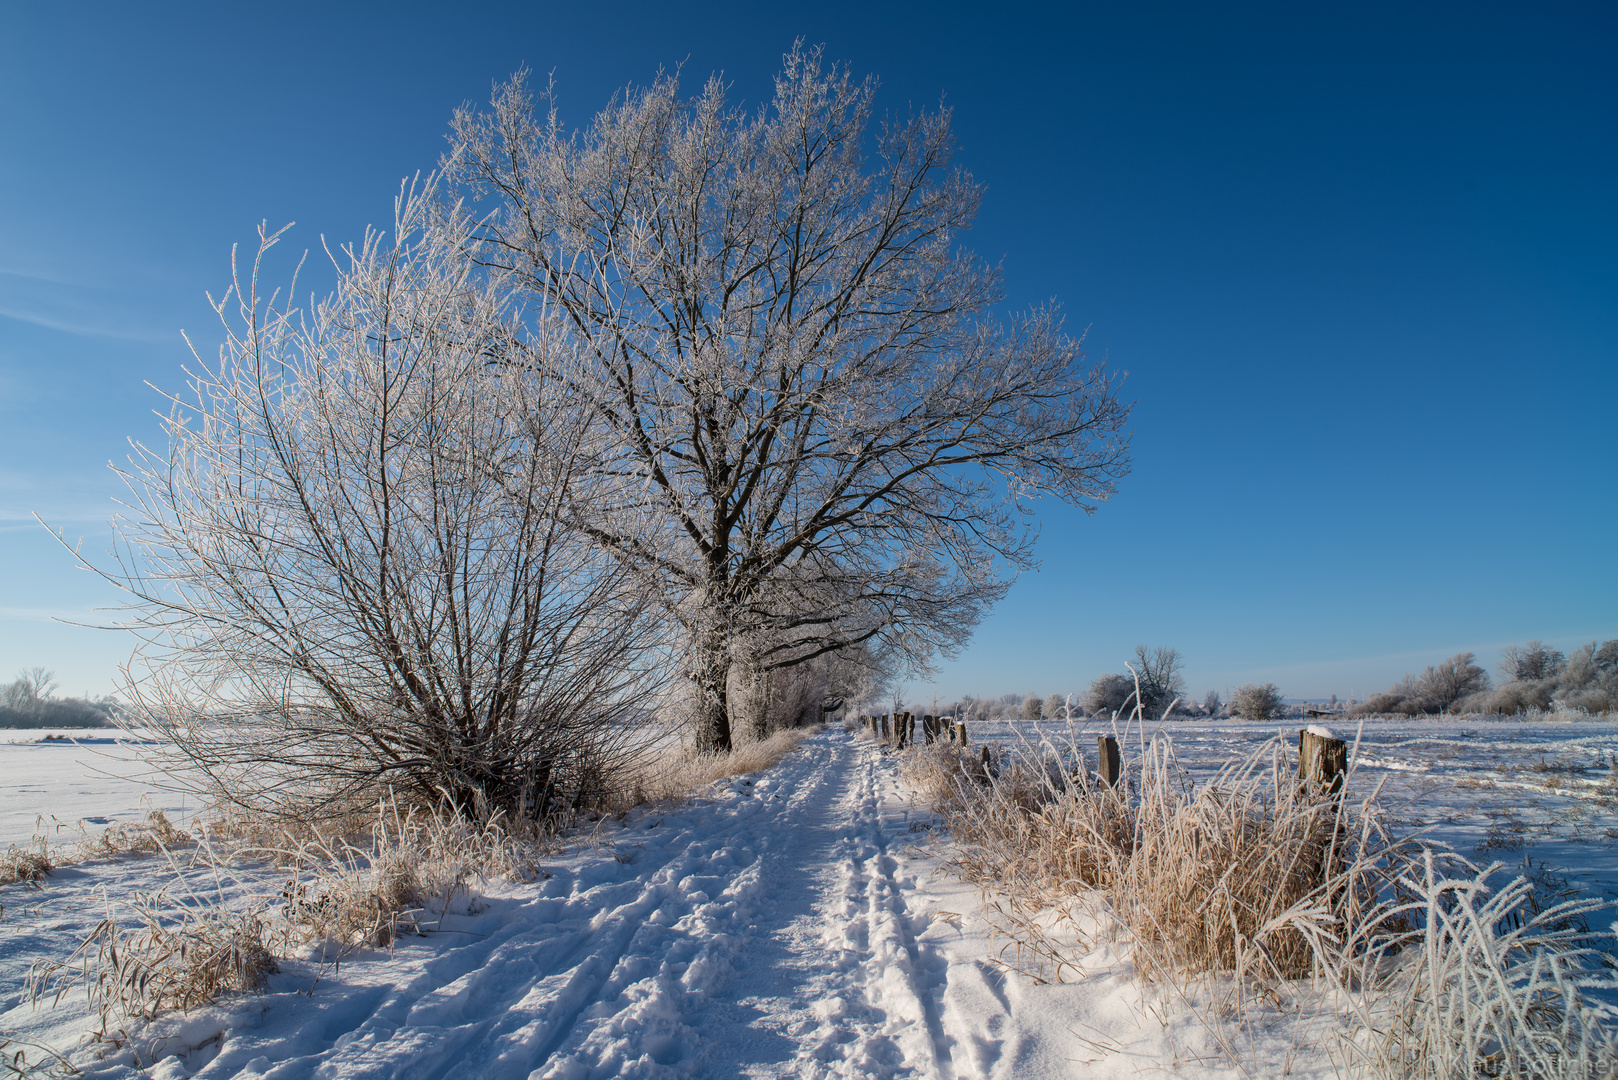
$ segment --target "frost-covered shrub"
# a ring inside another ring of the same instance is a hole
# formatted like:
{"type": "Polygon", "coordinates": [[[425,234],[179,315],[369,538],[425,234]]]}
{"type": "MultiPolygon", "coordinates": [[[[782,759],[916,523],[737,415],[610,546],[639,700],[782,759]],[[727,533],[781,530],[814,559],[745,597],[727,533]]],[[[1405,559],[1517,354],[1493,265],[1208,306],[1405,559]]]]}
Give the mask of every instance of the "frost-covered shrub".
{"type": "Polygon", "coordinates": [[[1475,663],[1475,655],[1469,651],[1454,655],[1437,665],[1428,666],[1420,676],[1408,674],[1385,692],[1373,695],[1354,712],[1363,714],[1394,713],[1409,715],[1433,714],[1455,710],[1461,701],[1489,691],[1489,679],[1486,671],[1475,663]]]}
{"type": "Polygon", "coordinates": [[[1428,666],[1418,683],[1422,698],[1438,705],[1440,711],[1446,709],[1467,695],[1487,690],[1489,686],[1489,678],[1486,671],[1475,663],[1475,655],[1469,651],[1455,655],[1435,666],[1428,666]]]}
{"type": "Polygon", "coordinates": [[[1133,680],[1127,676],[1114,674],[1104,674],[1094,679],[1085,697],[1084,704],[1091,712],[1100,713],[1116,711],[1123,708],[1126,703],[1133,704],[1135,689],[1133,680]]]}
{"type": "Polygon", "coordinates": [[[1534,710],[1566,709],[1597,713],[1618,711],[1618,638],[1598,645],[1594,641],[1566,655],[1537,641],[1503,649],[1500,670],[1508,680],[1499,687],[1467,695],[1453,705],[1452,711],[1512,715],[1534,710]]]}
{"type": "Polygon", "coordinates": [[[1263,721],[1280,715],[1284,703],[1280,692],[1273,683],[1260,684],[1248,683],[1237,689],[1232,695],[1230,706],[1232,713],[1245,719],[1263,721]]]}

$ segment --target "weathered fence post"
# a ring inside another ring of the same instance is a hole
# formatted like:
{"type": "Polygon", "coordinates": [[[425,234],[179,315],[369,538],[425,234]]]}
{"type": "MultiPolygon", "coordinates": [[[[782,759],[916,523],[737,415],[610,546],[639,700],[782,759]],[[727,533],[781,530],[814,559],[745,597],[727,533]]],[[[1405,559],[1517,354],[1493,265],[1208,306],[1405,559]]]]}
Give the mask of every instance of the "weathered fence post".
{"type": "Polygon", "coordinates": [[[1120,781],[1122,774],[1121,754],[1116,739],[1111,736],[1098,736],[1098,768],[1103,781],[1110,786],[1116,786],[1120,781]]]}
{"type": "Polygon", "coordinates": [[[1323,784],[1333,795],[1341,790],[1346,772],[1347,760],[1347,745],[1345,741],[1337,739],[1308,730],[1299,730],[1299,778],[1323,784]]]}
{"type": "Polygon", "coordinates": [[[889,714],[882,714],[880,720],[880,734],[883,740],[887,741],[891,739],[889,714]]]}
{"type": "Polygon", "coordinates": [[[965,720],[957,720],[955,724],[955,735],[957,743],[963,747],[968,744],[967,724],[965,720]]]}

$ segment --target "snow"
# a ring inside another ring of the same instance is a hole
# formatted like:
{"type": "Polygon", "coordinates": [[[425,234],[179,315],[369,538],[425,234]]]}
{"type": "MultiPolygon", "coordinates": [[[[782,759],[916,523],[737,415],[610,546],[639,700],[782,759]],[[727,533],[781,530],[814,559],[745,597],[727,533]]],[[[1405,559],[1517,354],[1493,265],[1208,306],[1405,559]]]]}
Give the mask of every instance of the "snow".
{"type": "Polygon", "coordinates": [[[1336,739],[1337,737],[1331,729],[1322,725],[1314,724],[1309,724],[1304,730],[1308,733],[1321,737],[1329,739],[1336,739]]]}
{"type": "Polygon", "coordinates": [[[135,756],[142,742],[115,729],[11,729],[0,733],[0,847],[25,844],[37,833],[45,833],[53,842],[71,840],[84,828],[142,821],[151,809],[161,809],[178,823],[200,809],[197,800],[165,789],[153,782],[135,756]]]}
{"type": "MultiPolygon", "coordinates": [[[[102,1058],[81,1037],[90,1020],[81,993],[52,1008],[31,1009],[21,994],[28,962],[44,955],[62,958],[116,899],[187,874],[196,889],[235,905],[280,892],[282,874],[250,863],[221,878],[208,868],[136,856],[61,869],[38,892],[19,885],[0,890],[0,1028],[75,1050],[75,1063],[90,1077],[528,1077],[545,1080],[609,1077],[1014,1077],[1123,1076],[1164,1069],[1199,1080],[1238,1075],[1194,1005],[1137,982],[1121,945],[1105,943],[1081,961],[1085,976],[1070,985],[1041,984],[1000,964],[1006,941],[992,937],[978,891],[943,872],[932,815],[912,805],[897,782],[895,756],[840,730],[824,731],[769,772],[725,782],[686,807],[643,809],[600,825],[587,844],[544,863],[544,879],[495,885],[445,920],[441,931],[320,969],[312,960],[285,962],[265,993],[157,1022],[102,1058]]],[[[1595,892],[1618,893],[1613,782],[1618,724],[1494,724],[1415,721],[1366,725],[1354,785],[1379,783],[1411,827],[1428,826],[1468,855],[1479,846],[1507,861],[1529,854],[1574,871],[1595,892]]],[[[1323,1035],[1280,1016],[1241,1045],[1249,1072],[1332,1076],[1323,1035]]],[[[1173,737],[1181,763],[1196,777],[1276,731],[1267,726],[1208,722],[1147,730],[1173,737]]],[[[973,741],[1069,739],[1063,725],[974,729],[973,741]]],[[[7,778],[18,760],[54,764],[53,752],[0,746],[7,778]]],[[[1082,748],[1109,727],[1087,720],[1072,738],[1082,748]]],[[[63,809],[82,784],[53,773],[63,809]]],[[[104,816],[118,800],[90,786],[88,798],[104,816]]],[[[1143,733],[1123,732],[1127,753],[1143,733]]]]}

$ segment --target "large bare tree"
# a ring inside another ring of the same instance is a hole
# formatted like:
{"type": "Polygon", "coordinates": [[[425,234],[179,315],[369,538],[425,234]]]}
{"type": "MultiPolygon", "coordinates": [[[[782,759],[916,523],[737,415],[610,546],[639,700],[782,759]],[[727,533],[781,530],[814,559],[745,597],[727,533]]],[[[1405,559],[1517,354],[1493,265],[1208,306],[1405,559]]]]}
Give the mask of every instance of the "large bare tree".
{"type": "Polygon", "coordinates": [[[127,672],[134,723],[157,727],[173,750],[167,768],[220,799],[275,813],[340,811],[387,788],[481,814],[552,795],[576,800],[598,787],[652,678],[647,660],[661,621],[643,617],[643,587],[565,520],[569,486],[594,406],[535,366],[506,363],[509,356],[545,349],[513,316],[504,293],[465,258],[471,226],[454,208],[436,205],[430,183],[402,192],[392,232],[370,231],[361,245],[334,254],[335,293],[306,310],[260,293],[260,267],[281,234],[264,232],[249,280],[238,280],[216,304],[226,337],[216,359],[197,354],[186,391],[174,395],[163,448],[140,446],[126,475],[134,511],[117,522],[122,569],[107,574],[132,595],[132,625],[144,642],[127,672]]]}
{"type": "Polygon", "coordinates": [[[961,645],[1016,571],[1031,564],[1030,498],[1046,492],[1091,510],[1127,469],[1126,408],[1102,365],[1087,362],[1054,310],[1036,310],[1005,325],[990,315],[1001,296],[998,272],[958,246],[978,209],[981,187],[956,166],[947,109],[872,123],[874,86],[796,46],[786,57],[770,103],[753,111],[731,103],[718,76],[688,100],[672,75],[626,92],[579,132],[562,125],[549,87],[535,100],[521,74],[497,90],[489,110],[458,112],[449,164],[470,193],[490,201],[480,258],[531,296],[530,307],[566,330],[572,347],[545,358],[595,402],[602,425],[587,498],[574,503],[575,524],[651,584],[686,631],[702,708],[697,744],[721,750],[731,743],[726,684],[741,642],[768,642],[743,658],[755,675],[864,642],[915,666],[961,645]]]}

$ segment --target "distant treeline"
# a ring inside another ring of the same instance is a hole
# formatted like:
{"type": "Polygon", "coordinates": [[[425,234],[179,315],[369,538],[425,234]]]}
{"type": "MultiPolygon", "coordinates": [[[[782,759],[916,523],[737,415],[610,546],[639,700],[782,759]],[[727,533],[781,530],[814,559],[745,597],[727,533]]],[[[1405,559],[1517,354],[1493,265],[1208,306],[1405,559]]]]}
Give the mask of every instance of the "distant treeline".
{"type": "Polygon", "coordinates": [[[1449,713],[1510,714],[1558,708],[1598,713],[1618,711],[1618,638],[1600,644],[1592,642],[1566,654],[1537,640],[1503,650],[1498,668],[1502,681],[1496,686],[1471,652],[1457,654],[1419,675],[1409,674],[1384,693],[1373,695],[1354,711],[1362,713],[1401,713],[1407,715],[1449,713]]]}
{"type": "Polygon", "coordinates": [[[111,703],[105,700],[95,701],[83,698],[56,698],[53,693],[55,686],[53,673],[36,668],[20,674],[17,679],[8,684],[0,684],[0,728],[86,728],[111,726],[111,703]]]}

